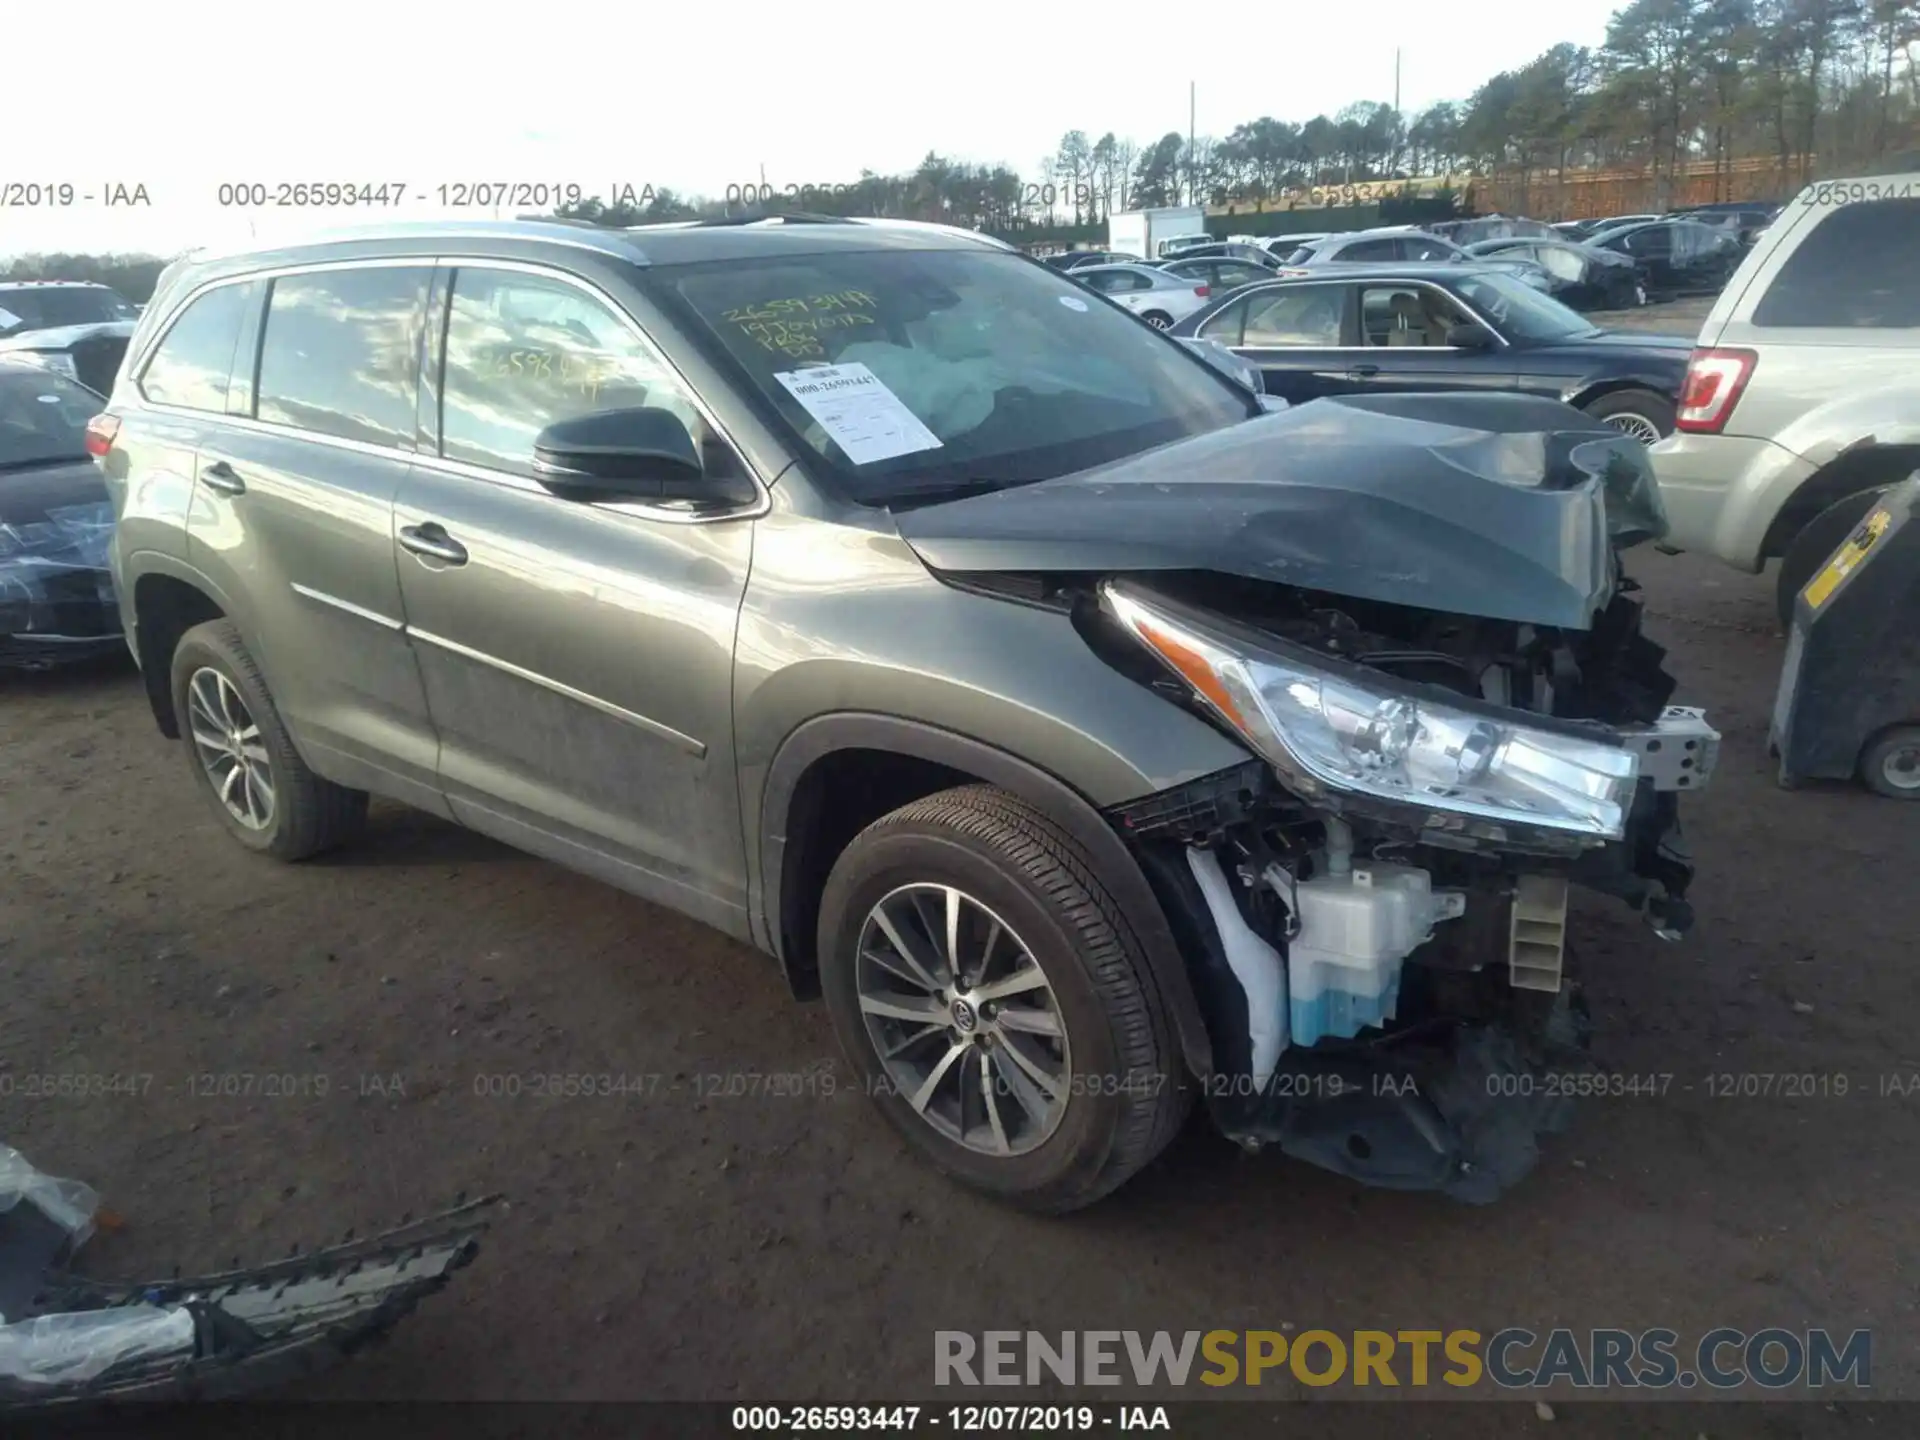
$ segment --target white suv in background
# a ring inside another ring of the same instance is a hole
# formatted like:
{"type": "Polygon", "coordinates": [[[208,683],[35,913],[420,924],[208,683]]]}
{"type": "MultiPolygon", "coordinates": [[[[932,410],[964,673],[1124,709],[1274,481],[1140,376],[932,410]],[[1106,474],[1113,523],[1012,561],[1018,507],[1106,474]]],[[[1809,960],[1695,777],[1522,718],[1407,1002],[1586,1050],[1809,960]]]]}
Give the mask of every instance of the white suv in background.
{"type": "Polygon", "coordinates": [[[1800,588],[1868,510],[1876,494],[1920,468],[1920,173],[1811,184],[1761,236],[1703,325],[1683,390],[1675,433],[1650,450],[1670,522],[1669,544],[1709,554],[1755,574],[1772,558],[1781,560],[1777,591],[1784,624],[1800,588]]]}

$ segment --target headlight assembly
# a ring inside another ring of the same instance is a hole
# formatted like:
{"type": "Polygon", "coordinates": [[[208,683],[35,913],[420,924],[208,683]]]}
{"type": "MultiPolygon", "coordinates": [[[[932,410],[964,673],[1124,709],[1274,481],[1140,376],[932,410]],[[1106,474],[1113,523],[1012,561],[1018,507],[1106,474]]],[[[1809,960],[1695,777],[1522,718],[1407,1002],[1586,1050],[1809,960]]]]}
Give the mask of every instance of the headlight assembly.
{"type": "Polygon", "coordinates": [[[1108,612],[1177,675],[1306,799],[1337,792],[1438,815],[1604,840],[1622,837],[1637,778],[1637,756],[1620,745],[1522,724],[1517,712],[1452,704],[1421,687],[1402,687],[1352,666],[1325,665],[1283,644],[1265,646],[1186,618],[1116,582],[1101,592],[1108,612]]]}

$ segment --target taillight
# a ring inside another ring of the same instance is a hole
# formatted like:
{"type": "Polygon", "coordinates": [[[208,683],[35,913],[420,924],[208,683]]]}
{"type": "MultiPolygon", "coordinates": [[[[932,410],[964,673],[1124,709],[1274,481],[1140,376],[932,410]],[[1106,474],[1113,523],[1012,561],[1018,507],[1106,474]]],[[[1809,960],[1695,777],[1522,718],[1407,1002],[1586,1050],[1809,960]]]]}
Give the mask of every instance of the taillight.
{"type": "Polygon", "coordinates": [[[106,456],[110,451],[120,426],[118,417],[110,413],[101,413],[91,418],[85,426],[85,448],[89,455],[98,458],[106,456]]]}
{"type": "Polygon", "coordinates": [[[1752,350],[1724,348],[1698,348],[1693,352],[1682,388],[1675,423],[1678,430],[1693,433],[1720,433],[1728,421],[1755,368],[1757,357],[1752,350]]]}
{"type": "Polygon", "coordinates": [[[1200,298],[1207,298],[1210,294],[1210,287],[1206,285],[1199,285],[1193,288],[1195,295],[1200,298]]]}

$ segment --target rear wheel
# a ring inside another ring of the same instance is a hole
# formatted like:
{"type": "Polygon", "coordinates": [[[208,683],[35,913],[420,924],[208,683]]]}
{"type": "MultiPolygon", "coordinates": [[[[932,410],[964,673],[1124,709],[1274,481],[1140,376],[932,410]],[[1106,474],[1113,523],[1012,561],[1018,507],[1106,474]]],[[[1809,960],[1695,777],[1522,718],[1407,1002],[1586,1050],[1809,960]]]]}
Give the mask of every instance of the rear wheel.
{"type": "Polygon", "coordinates": [[[1920,800],[1920,725],[1897,726],[1882,734],[1869,744],[1863,752],[1860,772],[1863,783],[1878,794],[1896,799],[1920,800]]]}
{"type": "Polygon", "coordinates": [[[1885,489],[1875,488],[1846,496],[1815,515],[1790,543],[1782,557],[1776,584],[1777,615],[1783,630],[1790,629],[1798,595],[1855,527],[1865,516],[1885,489]]]}
{"type": "Polygon", "coordinates": [[[1629,389],[1612,392],[1589,403],[1585,408],[1589,415],[1649,446],[1673,432],[1677,409],[1672,401],[1650,391],[1629,389]]]}
{"type": "Polygon", "coordinates": [[[172,694],[192,772],[216,815],[234,838],[247,848],[288,861],[301,859],[338,845],[362,826],[369,795],[333,784],[313,773],[300,757],[277,712],[260,673],[233,623],[222,618],[189,629],[174,650],[171,673],[172,694]]]}
{"type": "Polygon", "coordinates": [[[1057,1213],[1082,1207],[1117,1187],[1155,1156],[1175,1133],[1187,1107],[1169,1022],[1137,940],[1078,843],[1044,814],[1004,791],[973,785],[936,794],[885,816],[855,838],[838,859],[823,891],[818,938],[822,985],[839,1039],[869,1095],[912,1146],[951,1177],[1032,1209],[1057,1213]]]}
{"type": "Polygon", "coordinates": [[[1144,312],[1142,319],[1154,328],[1162,330],[1170,329],[1173,323],[1171,317],[1163,312],[1155,311],[1144,312]]]}

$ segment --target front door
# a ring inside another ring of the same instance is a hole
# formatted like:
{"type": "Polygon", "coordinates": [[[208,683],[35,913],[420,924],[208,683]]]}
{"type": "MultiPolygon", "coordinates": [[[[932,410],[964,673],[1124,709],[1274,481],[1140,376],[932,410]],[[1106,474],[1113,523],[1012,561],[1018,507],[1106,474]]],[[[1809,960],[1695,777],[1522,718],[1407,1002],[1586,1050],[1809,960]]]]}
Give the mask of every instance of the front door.
{"type": "Polygon", "coordinates": [[[1488,333],[1488,346],[1476,349],[1452,344],[1454,326],[1472,322],[1470,314],[1441,287],[1420,282],[1398,281],[1360,285],[1359,307],[1361,351],[1353,357],[1352,374],[1356,389],[1371,394],[1443,390],[1511,390],[1518,381],[1511,354],[1488,333]]]}
{"type": "Polygon", "coordinates": [[[557,273],[474,265],[441,272],[450,291],[434,449],[407,478],[395,514],[395,537],[406,617],[441,740],[439,780],[459,820],[745,936],[745,863],[733,749],[731,698],[734,636],[751,554],[752,518],[557,496],[533,478],[532,439],[547,423],[592,412],[645,405],[673,409],[701,443],[707,467],[744,466],[639,327],[600,293],[557,273]]]}

